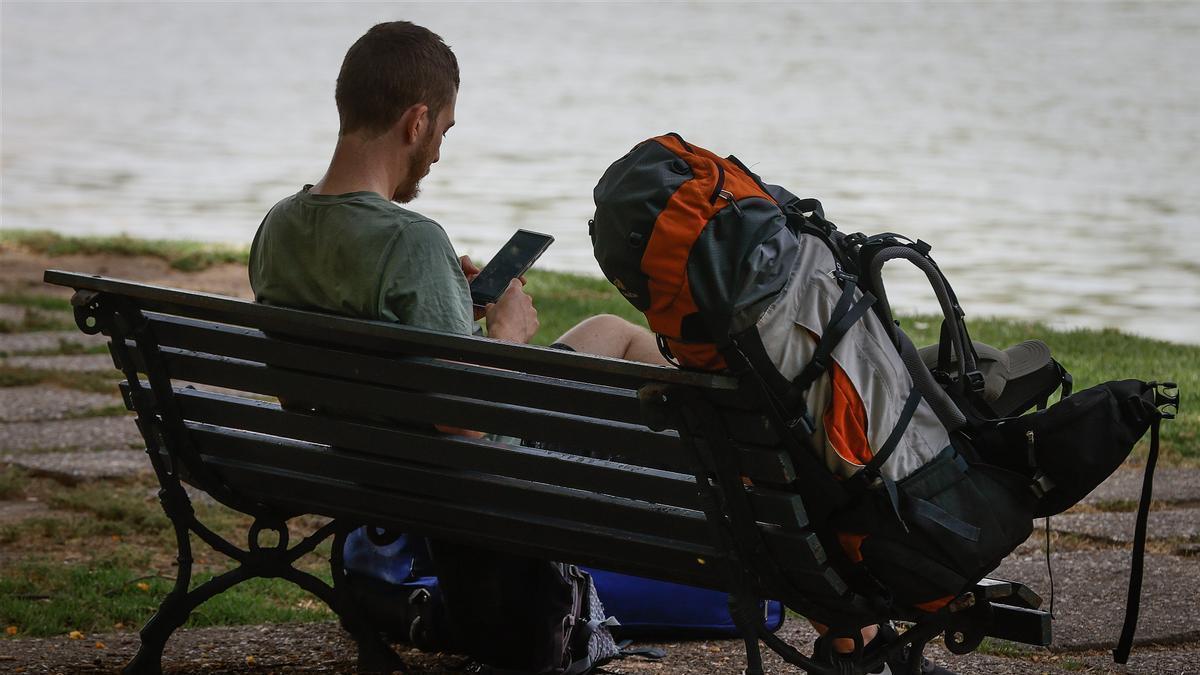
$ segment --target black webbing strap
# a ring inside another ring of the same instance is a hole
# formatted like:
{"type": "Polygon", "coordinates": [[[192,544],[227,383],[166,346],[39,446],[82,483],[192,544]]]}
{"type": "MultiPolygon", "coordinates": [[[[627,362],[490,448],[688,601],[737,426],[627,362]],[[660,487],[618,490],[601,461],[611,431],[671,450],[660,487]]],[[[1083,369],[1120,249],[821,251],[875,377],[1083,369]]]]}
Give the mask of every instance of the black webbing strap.
{"type": "Polygon", "coordinates": [[[881,473],[882,466],[893,453],[898,446],[922,398],[915,384],[910,391],[904,407],[899,414],[897,421],[884,444],[866,465],[860,473],[862,477],[858,484],[863,485],[865,481],[869,481],[879,478],[887,494],[894,515],[905,531],[909,531],[907,524],[903,518],[899,495],[895,482],[881,473]]]}
{"type": "Polygon", "coordinates": [[[1138,620],[1143,572],[1148,514],[1153,492],[1153,475],[1156,465],[1159,446],[1159,432],[1161,417],[1156,416],[1151,423],[1151,440],[1144,473],[1143,485],[1137,514],[1133,546],[1131,568],[1126,607],[1126,612],[1122,630],[1117,646],[1113,653],[1114,662],[1121,664],[1126,664],[1132,647],[1138,620]]]}
{"type": "Polygon", "coordinates": [[[810,386],[828,369],[834,349],[858,320],[862,318],[876,301],[876,297],[868,292],[863,294],[857,302],[852,301],[857,285],[855,278],[850,275],[845,275],[848,280],[838,301],[835,306],[829,322],[824,331],[810,361],[792,381],[787,400],[803,396],[810,386]]]}
{"type": "Polygon", "coordinates": [[[882,447],[876,452],[872,458],[864,467],[864,472],[873,478],[880,475],[880,469],[897,447],[904,434],[922,399],[922,395],[915,384],[910,390],[904,407],[899,414],[897,421],[882,447]]]}
{"type": "Polygon", "coordinates": [[[779,398],[778,381],[774,386],[766,379],[774,376],[786,386],[788,382],[776,369],[766,354],[756,330],[751,329],[736,337],[733,343],[721,351],[728,362],[755,382],[767,403],[764,410],[781,435],[781,439],[790,450],[789,454],[796,468],[796,482],[803,486],[799,490],[810,523],[822,523],[836,510],[845,505],[849,497],[844,487],[825,466],[815,446],[812,422],[802,399],[799,411],[785,408],[779,398]],[[801,435],[796,428],[802,420],[806,428],[801,435]]]}

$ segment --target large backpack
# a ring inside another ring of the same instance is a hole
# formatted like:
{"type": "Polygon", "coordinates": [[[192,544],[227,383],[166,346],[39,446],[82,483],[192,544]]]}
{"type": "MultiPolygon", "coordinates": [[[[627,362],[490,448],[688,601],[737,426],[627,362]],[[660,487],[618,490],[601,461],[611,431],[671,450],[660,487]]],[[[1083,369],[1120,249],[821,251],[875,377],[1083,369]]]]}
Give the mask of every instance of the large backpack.
{"type": "Polygon", "coordinates": [[[890,233],[871,236],[842,233],[825,218],[821,203],[764,183],[733,156],[723,158],[669,133],[640,143],[607,170],[595,188],[596,213],[589,225],[597,261],[609,280],[645,315],[665,356],[685,368],[729,370],[759,385],[780,435],[794,441],[797,484],[810,518],[844,556],[843,567],[858,590],[897,610],[937,611],[987,573],[1030,534],[1033,517],[1067,509],[1116,468],[1151,425],[1157,432],[1158,406],[1170,400],[1150,383],[1107,384],[1070,397],[1070,375],[1035,341],[999,353],[1005,358],[1026,359],[1017,372],[990,366],[970,338],[958,300],[924,243],[890,233]],[[921,354],[895,322],[882,281],[883,264],[900,258],[917,266],[928,278],[944,315],[939,347],[921,354]],[[1063,440],[1098,418],[1120,432],[1101,450],[1063,440]],[[1036,451],[1023,441],[1036,427],[1056,444],[1036,451]],[[1035,405],[1043,409],[1060,385],[1065,401],[1035,415],[1021,416],[1035,405]],[[1083,402],[1084,412],[1061,409],[1069,401],[1083,402]],[[1080,464],[1091,467],[1083,479],[1071,470],[1080,464]]]}

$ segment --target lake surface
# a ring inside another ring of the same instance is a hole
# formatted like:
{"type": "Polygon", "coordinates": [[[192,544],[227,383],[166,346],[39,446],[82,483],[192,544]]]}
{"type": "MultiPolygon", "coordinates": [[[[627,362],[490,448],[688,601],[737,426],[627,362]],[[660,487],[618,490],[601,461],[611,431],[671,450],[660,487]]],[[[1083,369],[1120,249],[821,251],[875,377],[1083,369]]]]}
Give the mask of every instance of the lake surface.
{"type": "MultiPolygon", "coordinates": [[[[110,234],[248,242],[269,205],[321,176],[336,137],[333,83],[346,48],[374,22],[405,18],[435,29],[454,48],[463,70],[456,125],[413,207],[441,221],[460,251],[485,259],[518,227],[546,231],[558,239],[539,265],[597,275],[586,231],[592,188],[605,168],[641,139],[670,130],[722,154],[734,153],[769,181],[823,201],[829,218],[846,231],[896,231],[927,240],[970,314],[1027,317],[1060,326],[1107,326],[1177,341],[1200,341],[1200,3],[1109,4],[559,5],[2,4],[2,227],[43,228],[73,234],[110,234]]],[[[889,296],[900,309],[933,309],[934,299],[916,273],[889,271],[889,296]]]]}

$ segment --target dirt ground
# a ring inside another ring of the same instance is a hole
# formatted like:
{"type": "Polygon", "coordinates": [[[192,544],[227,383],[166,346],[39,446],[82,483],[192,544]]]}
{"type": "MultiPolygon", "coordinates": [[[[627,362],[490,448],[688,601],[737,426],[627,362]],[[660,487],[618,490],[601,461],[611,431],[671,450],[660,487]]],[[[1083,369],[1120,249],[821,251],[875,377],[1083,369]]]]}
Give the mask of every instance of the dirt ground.
{"type": "Polygon", "coordinates": [[[224,263],[199,272],[185,272],[172,269],[166,261],[154,258],[111,255],[75,255],[54,257],[34,253],[14,245],[0,242],[0,288],[7,292],[41,295],[70,296],[70,290],[42,283],[43,270],[52,269],[102,275],[159,285],[176,287],[244,298],[252,297],[245,265],[224,263]]]}

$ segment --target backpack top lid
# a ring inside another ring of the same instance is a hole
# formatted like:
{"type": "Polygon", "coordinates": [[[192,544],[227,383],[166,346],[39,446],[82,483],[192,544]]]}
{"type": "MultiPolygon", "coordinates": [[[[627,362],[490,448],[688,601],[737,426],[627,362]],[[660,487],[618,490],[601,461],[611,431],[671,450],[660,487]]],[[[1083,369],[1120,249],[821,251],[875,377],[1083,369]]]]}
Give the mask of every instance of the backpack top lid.
{"type": "Polygon", "coordinates": [[[733,157],[723,158],[683,140],[676,134],[665,134],[640,143],[608,168],[593,191],[597,210],[589,228],[596,258],[605,275],[631,304],[645,314],[652,330],[669,340],[683,366],[704,367],[712,365],[712,360],[684,358],[683,344],[724,344],[730,334],[752,326],[772,298],[785,286],[800,244],[767,186],[733,157]]]}

